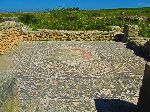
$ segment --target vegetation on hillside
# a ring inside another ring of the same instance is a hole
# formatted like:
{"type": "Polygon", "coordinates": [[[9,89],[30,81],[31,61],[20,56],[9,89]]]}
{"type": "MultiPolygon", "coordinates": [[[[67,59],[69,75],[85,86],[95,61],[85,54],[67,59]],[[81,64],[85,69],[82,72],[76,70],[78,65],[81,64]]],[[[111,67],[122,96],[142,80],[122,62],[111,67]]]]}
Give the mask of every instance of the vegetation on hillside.
{"type": "Polygon", "coordinates": [[[146,7],[148,8],[141,8],[117,9],[112,9],[92,10],[79,10],[79,8],[64,8],[60,9],[48,10],[44,12],[40,12],[22,13],[0,13],[0,18],[5,17],[18,17],[22,23],[29,25],[33,30],[40,29],[48,29],[67,30],[110,30],[110,26],[116,25],[122,27],[126,24],[135,24],[140,26],[140,35],[144,37],[150,37],[150,7],[146,7]],[[140,19],[140,18],[144,18],[145,19],[140,19]]]}

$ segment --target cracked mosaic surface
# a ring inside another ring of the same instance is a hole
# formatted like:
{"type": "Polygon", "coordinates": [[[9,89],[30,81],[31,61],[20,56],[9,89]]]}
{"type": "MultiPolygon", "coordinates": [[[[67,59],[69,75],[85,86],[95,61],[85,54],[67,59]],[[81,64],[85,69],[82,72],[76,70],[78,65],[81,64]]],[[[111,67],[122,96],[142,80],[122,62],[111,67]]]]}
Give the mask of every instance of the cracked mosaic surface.
{"type": "Polygon", "coordinates": [[[12,61],[13,65],[11,65],[13,70],[10,74],[15,74],[19,82],[19,89],[22,112],[85,112],[96,112],[95,108],[94,99],[97,98],[120,99],[128,101],[136,104],[138,99],[139,92],[144,70],[144,65],[145,63],[143,59],[134,55],[132,51],[126,49],[124,43],[108,42],[23,42],[23,43],[10,52],[8,56],[12,61]]]}

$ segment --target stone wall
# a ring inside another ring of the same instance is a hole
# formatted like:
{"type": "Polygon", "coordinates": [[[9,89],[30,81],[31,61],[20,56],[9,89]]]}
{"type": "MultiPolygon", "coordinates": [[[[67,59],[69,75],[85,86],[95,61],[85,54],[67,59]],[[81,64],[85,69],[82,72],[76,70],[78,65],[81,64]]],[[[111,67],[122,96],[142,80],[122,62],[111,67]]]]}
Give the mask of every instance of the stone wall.
{"type": "Polygon", "coordinates": [[[25,41],[30,41],[34,40],[33,41],[37,40],[44,41],[52,41],[50,40],[55,41],[55,40],[58,41],[105,41],[114,40],[115,36],[115,35],[119,34],[123,34],[123,29],[118,26],[112,26],[111,29],[113,30],[109,31],[101,31],[97,30],[87,31],[74,31],[60,30],[56,30],[42,29],[38,29],[38,31],[33,31],[29,30],[29,28],[24,27],[22,28],[23,36],[25,41]]]}
{"type": "Polygon", "coordinates": [[[137,37],[139,32],[139,28],[138,25],[125,25],[124,27],[124,31],[123,31],[125,35],[125,36],[130,37],[137,37]]]}
{"type": "Polygon", "coordinates": [[[16,17],[5,17],[1,18],[1,20],[2,22],[11,21],[19,22],[18,18],[16,17]]]}
{"type": "Polygon", "coordinates": [[[135,51],[135,53],[145,58],[150,58],[150,39],[145,37],[142,37],[138,36],[139,31],[139,27],[136,25],[126,25],[124,29],[124,36],[127,40],[126,39],[127,47],[128,47],[135,51]]]}
{"type": "Polygon", "coordinates": [[[119,26],[114,26],[110,27],[113,29],[110,31],[101,31],[97,30],[89,31],[76,31],[58,30],[40,29],[37,31],[33,31],[29,28],[21,23],[13,21],[5,21],[0,24],[0,54],[4,54],[4,52],[13,47],[18,43],[22,41],[111,41],[109,40],[117,41],[126,42],[128,46],[132,47],[131,48],[139,50],[139,47],[150,54],[149,46],[150,46],[148,43],[150,43],[148,39],[141,37],[138,36],[139,28],[137,25],[125,25],[124,28],[120,28],[119,26]]]}
{"type": "Polygon", "coordinates": [[[8,50],[13,47],[19,42],[23,40],[20,27],[19,26],[16,22],[12,22],[8,21],[6,22],[4,22],[0,24],[0,54],[3,54],[8,50]]]}
{"type": "Polygon", "coordinates": [[[36,40],[47,41],[45,40],[50,41],[56,41],[54,40],[59,41],[106,41],[113,40],[115,35],[116,31],[97,31],[99,30],[91,31],[74,31],[58,30],[53,30],[44,29],[34,32],[29,32],[25,34],[23,39],[26,41],[36,40]]]}
{"type": "MultiPolygon", "coordinates": [[[[58,30],[40,29],[37,31],[32,31],[31,28],[30,28],[26,26],[21,23],[14,21],[11,18],[11,21],[7,21],[8,18],[7,17],[5,21],[0,24],[0,54],[4,54],[4,52],[8,50],[8,49],[13,47],[18,43],[22,41],[107,41],[114,40],[115,36],[116,35],[122,33],[122,28],[121,28],[118,26],[112,26],[112,30],[110,31],[100,31],[96,30],[90,31],[74,31],[58,30]]],[[[6,18],[3,18],[4,20],[6,18]]]]}
{"type": "Polygon", "coordinates": [[[150,21],[150,17],[140,16],[141,17],[135,16],[118,16],[119,19],[123,20],[127,20],[130,21],[128,20],[137,21],[146,21],[146,22],[150,21]]]}

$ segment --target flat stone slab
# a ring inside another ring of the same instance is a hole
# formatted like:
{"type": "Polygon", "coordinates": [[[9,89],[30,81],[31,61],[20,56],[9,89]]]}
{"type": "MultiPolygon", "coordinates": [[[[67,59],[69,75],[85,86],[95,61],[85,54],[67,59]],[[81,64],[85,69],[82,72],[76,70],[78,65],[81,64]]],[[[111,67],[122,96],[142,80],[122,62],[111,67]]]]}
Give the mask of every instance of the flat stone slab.
{"type": "Polygon", "coordinates": [[[10,74],[16,76],[19,83],[19,88],[21,107],[21,112],[80,112],[84,111],[89,112],[94,112],[96,111],[94,99],[102,98],[107,99],[119,99],[127,101],[136,104],[138,100],[140,87],[141,85],[144,72],[145,63],[144,59],[134,55],[133,51],[127,49],[123,43],[115,42],[96,42],[92,41],[86,42],[69,42],[39,41],[31,42],[24,42],[8,53],[6,56],[11,62],[10,67],[10,74]]]}

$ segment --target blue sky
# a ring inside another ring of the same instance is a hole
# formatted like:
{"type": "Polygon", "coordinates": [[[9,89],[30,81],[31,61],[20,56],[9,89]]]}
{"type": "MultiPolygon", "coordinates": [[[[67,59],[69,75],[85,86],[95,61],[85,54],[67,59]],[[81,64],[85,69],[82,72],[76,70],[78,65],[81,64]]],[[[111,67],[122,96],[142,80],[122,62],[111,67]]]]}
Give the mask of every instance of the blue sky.
{"type": "Polygon", "coordinates": [[[136,7],[150,7],[150,0],[0,0],[0,11],[34,11],[43,10],[48,8],[52,9],[53,8],[70,7],[79,7],[81,9],[94,9],[111,8],[119,8],[136,7]]]}

